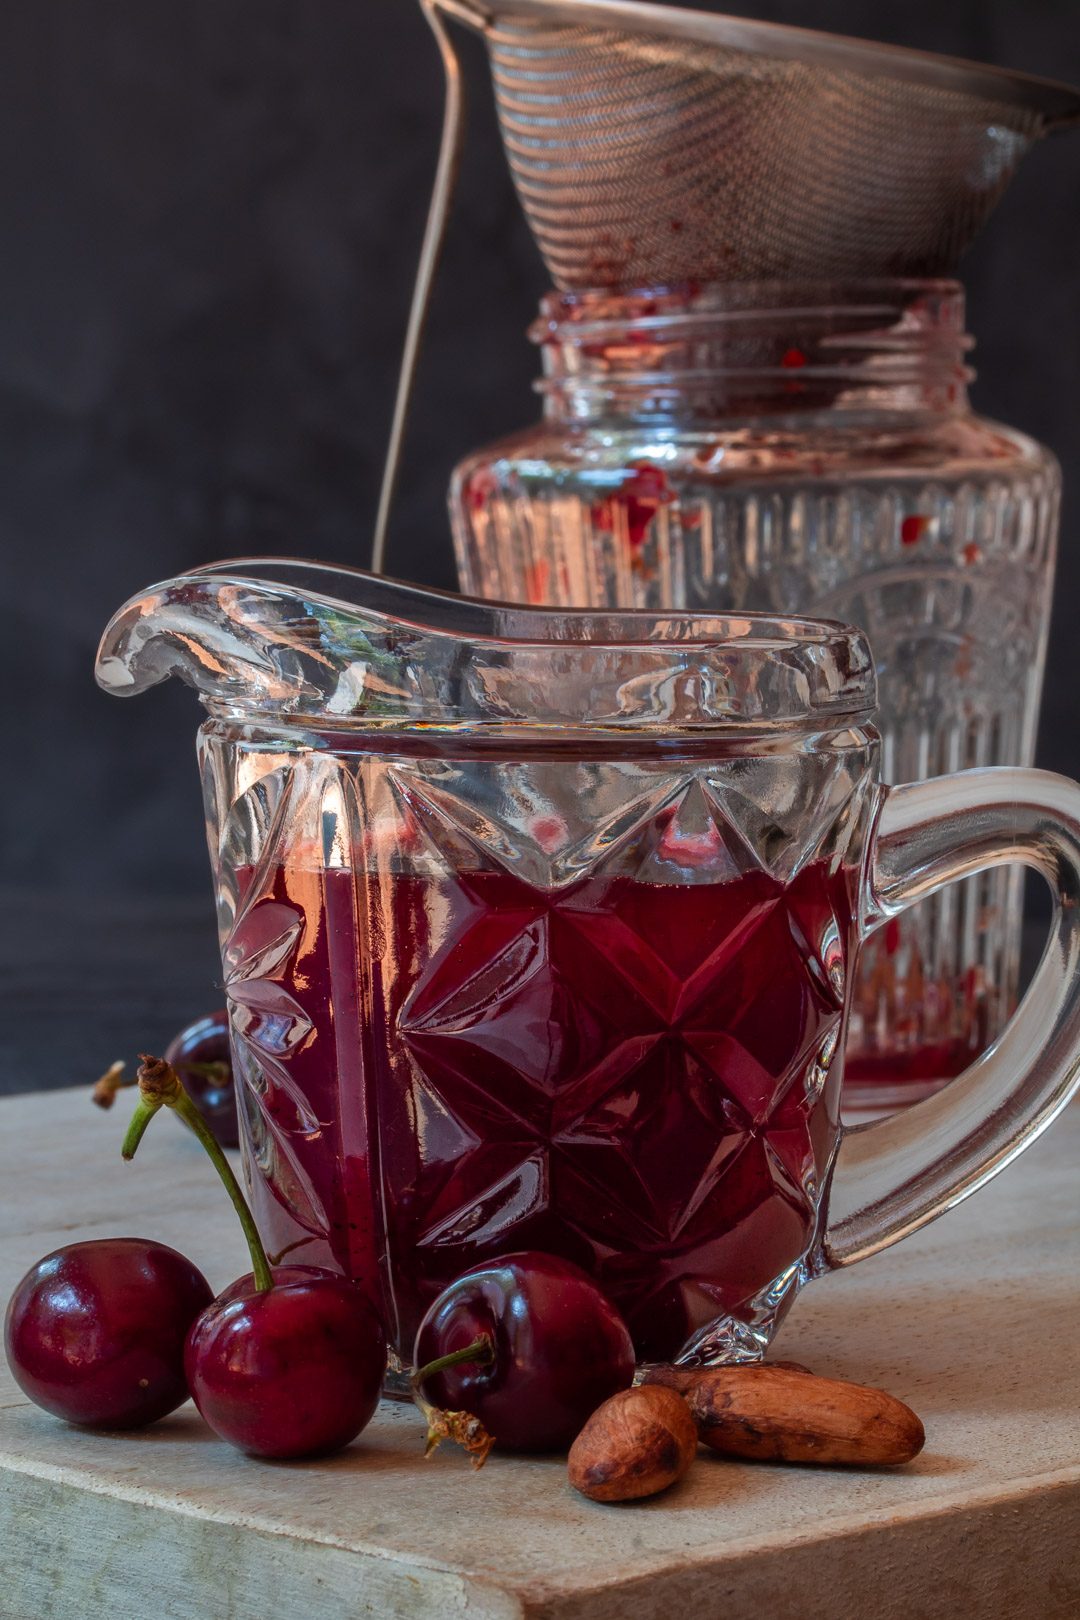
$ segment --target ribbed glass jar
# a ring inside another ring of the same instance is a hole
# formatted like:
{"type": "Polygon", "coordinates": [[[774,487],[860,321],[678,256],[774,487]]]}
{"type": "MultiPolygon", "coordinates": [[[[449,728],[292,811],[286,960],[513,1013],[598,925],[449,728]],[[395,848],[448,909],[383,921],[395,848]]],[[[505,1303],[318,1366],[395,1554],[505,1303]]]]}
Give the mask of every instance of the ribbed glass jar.
{"type": "MultiPolygon", "coordinates": [[[[461,586],[469,594],[548,605],[809,612],[855,623],[870,634],[878,669],[884,779],[898,783],[975,765],[1031,763],[1052,587],[1060,479],[1053,456],[1030,439],[970,412],[963,290],[957,283],[907,281],[831,286],[713,286],[547,296],[532,332],[543,354],[544,421],[467,458],[453,475],[451,510],[461,586]]],[[[1019,948],[1019,878],[999,872],[960,885],[879,931],[864,948],[846,1067],[852,1099],[888,1103],[911,1099],[958,1072],[998,1034],[1016,998],[1019,948]]]]}

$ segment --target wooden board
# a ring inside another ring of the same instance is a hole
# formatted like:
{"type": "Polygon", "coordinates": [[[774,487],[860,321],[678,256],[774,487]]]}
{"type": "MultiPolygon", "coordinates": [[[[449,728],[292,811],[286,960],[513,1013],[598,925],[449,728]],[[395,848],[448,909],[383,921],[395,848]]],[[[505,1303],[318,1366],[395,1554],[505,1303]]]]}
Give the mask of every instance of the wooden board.
{"type": "MultiPolygon", "coordinates": [[[[651,1502],[618,1509],[588,1504],[569,1491],[560,1460],[495,1457],[477,1474],[452,1450],[421,1460],[422,1429],[413,1410],[386,1404],[359,1442],[338,1458],[300,1465],[258,1465],[217,1442],[189,1406],[143,1435],[109,1436],[70,1430],[23,1401],[5,1369],[0,1384],[0,1617],[22,1620],[356,1620],[362,1616],[495,1620],[741,1620],[938,1620],[1080,1615],[1080,1291],[1078,1285],[1080,1110],[1072,1109],[1013,1167],[947,1219],[874,1261],[813,1285],[798,1303],[781,1340],[784,1353],[820,1371],[880,1384],[912,1403],[928,1426],[926,1453],[903,1472],[788,1470],[703,1457],[680,1488],[651,1502]]],[[[0,1295],[44,1252],[80,1237],[141,1233],[184,1248],[219,1286],[246,1267],[238,1228],[196,1145],[169,1118],[157,1122],[134,1165],[122,1166],[118,1152],[128,1101],[104,1116],[73,1092],[0,1101],[0,1186],[3,1190],[0,1295]]]]}

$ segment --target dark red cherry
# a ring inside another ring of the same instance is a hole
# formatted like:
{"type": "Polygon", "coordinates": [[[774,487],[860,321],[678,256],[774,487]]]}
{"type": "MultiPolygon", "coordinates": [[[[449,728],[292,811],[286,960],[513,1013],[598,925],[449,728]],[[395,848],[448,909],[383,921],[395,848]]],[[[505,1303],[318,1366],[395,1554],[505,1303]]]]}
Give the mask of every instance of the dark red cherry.
{"type": "Polygon", "coordinates": [[[252,1455],[280,1459],[330,1454],[350,1443],[368,1423],[378,1402],[387,1359],[385,1339],[375,1313],[358,1287],[332,1272],[293,1265],[273,1270],[273,1287],[259,1292],[252,1276],[240,1279],[209,1305],[191,1326],[185,1353],[186,1377],[199,1412],[219,1436],[252,1455]]]}
{"type": "Polygon", "coordinates": [[[185,1338],[192,1323],[214,1296],[200,1270],[175,1250],[150,1240],[114,1238],[75,1243],[41,1259],[19,1283],[6,1310],[5,1341],[8,1360],[19,1387],[36,1404],[71,1423],[131,1429],[150,1424],[179,1406],[189,1395],[183,1367],[185,1338]]]}
{"type": "Polygon", "coordinates": [[[419,1327],[413,1359],[419,1370],[487,1335],[494,1349],[489,1364],[471,1360],[424,1378],[420,1393],[435,1407],[474,1414],[500,1447],[517,1450],[553,1450],[569,1446],[593,1411],[612,1394],[631,1386],[636,1363],[630,1334],[617,1310],[591,1278],[574,1264],[543,1253],[525,1251],[475,1266],[449,1285],[432,1304],[419,1327]]]}
{"type": "Polygon", "coordinates": [[[166,1050],[165,1059],[176,1069],[190,1098],[210,1126],[219,1142],[226,1146],[239,1146],[236,1092],[234,1088],[228,1014],[225,1009],[220,1009],[188,1025],[175,1036],[166,1050]]]}

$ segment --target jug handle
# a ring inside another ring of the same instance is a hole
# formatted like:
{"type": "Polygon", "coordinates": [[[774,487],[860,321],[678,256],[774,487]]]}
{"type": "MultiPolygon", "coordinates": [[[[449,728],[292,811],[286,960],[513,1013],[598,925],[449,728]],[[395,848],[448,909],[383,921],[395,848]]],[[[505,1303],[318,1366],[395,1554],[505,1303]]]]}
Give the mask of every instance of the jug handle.
{"type": "Polygon", "coordinates": [[[844,1131],[834,1166],[828,1213],[816,1269],[823,1272],[862,1260],[921,1228],[989,1181],[1050,1124],[1080,1086],[1080,785],[1051,773],[1021,767],[966,771],[884,791],[870,861],[866,915],[869,925],[890,918],[954,881],[1003,864],[1020,862],[1042,873],[1051,890],[1054,910],[1049,939],[1032,983],[1003,1035],[968,1069],[933,1096],[880,1121],[844,1131]]]}

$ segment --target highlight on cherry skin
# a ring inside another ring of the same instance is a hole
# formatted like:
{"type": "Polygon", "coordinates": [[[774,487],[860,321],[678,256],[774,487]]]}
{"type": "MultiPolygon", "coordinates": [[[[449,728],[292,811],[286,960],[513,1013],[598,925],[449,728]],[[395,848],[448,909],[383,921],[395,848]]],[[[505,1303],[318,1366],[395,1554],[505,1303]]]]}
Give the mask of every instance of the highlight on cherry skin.
{"type": "MultiPolygon", "coordinates": [[[[416,1338],[414,1388],[429,1419],[429,1447],[444,1435],[443,1414],[469,1414],[484,1427],[486,1444],[510,1450],[539,1451],[566,1449],[595,1410],[610,1396],[632,1385],[636,1356],[630,1334],[616,1307],[585,1272],[572,1263],[542,1252],[520,1252],[471,1267],[441,1292],[422,1319],[416,1338]]],[[[482,1462],[485,1445],[465,1442],[482,1462]]]]}
{"type": "Polygon", "coordinates": [[[184,1345],[190,1326],[214,1296],[201,1271],[176,1250],[151,1240],[123,1237],[79,1242],[54,1251],[31,1268],[16,1287],[5,1314],[5,1347],[10,1368],[20,1389],[41,1408],[73,1424],[128,1429],[151,1424],[182,1405],[189,1393],[184,1371],[184,1345]]]}

